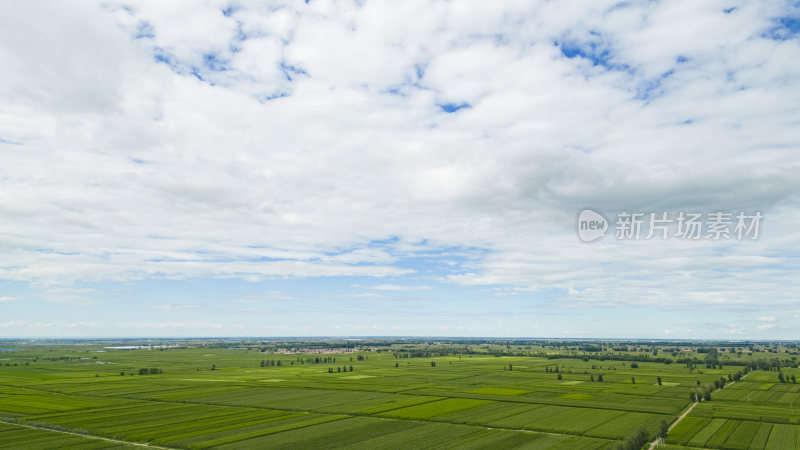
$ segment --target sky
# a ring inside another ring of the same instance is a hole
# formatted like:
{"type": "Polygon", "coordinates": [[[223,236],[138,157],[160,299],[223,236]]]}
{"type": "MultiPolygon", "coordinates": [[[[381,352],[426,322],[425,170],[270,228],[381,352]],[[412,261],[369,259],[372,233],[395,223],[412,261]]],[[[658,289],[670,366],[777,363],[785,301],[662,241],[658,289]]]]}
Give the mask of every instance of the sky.
{"type": "Polygon", "coordinates": [[[0,319],[0,337],[281,336],[463,336],[609,338],[798,339],[800,326],[800,3],[780,1],[334,1],[251,2],[173,1],[0,2],[0,319]],[[671,222],[667,238],[617,239],[614,230],[622,213],[676,217],[681,213],[762,215],[757,235],[724,239],[676,237],[678,223],[671,222]],[[605,219],[610,231],[591,243],[580,240],[577,217],[587,207],[605,219]]]}

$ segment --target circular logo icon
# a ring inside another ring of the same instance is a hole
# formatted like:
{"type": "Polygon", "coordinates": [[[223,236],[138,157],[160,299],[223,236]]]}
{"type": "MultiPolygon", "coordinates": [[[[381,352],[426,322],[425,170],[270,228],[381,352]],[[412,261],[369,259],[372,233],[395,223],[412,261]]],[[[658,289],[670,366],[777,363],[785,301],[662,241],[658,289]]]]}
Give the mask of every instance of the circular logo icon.
{"type": "Polygon", "coordinates": [[[578,237],[584,242],[591,242],[603,237],[608,228],[608,222],[602,214],[590,209],[584,209],[578,214],[577,225],[578,237]]]}

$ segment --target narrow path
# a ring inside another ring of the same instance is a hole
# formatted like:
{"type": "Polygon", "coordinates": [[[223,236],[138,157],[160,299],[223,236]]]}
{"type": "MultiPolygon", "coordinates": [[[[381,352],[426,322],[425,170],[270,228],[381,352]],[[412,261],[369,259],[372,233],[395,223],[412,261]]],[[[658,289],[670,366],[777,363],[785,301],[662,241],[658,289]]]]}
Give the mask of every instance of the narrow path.
{"type": "Polygon", "coordinates": [[[132,442],[103,437],[94,435],[84,434],[67,431],[58,430],[16,422],[11,422],[0,420],[0,423],[9,425],[52,432],[77,436],[90,439],[101,440],[121,444],[158,449],[171,450],[169,447],[165,447],[143,443],[132,442]]]}
{"type": "MultiPolygon", "coordinates": [[[[692,404],[670,425],[668,429],[668,433],[681,421],[692,411],[699,402],[692,402],[692,404]]],[[[654,450],[659,443],[663,440],[659,437],[654,440],[649,446],[649,450],[654,450]]]]}
{"type": "MultiPolygon", "coordinates": [[[[687,410],[683,413],[670,425],[668,429],[667,434],[682,420],[690,413],[699,402],[693,402],[687,410]]],[[[649,445],[649,450],[654,450],[658,444],[662,442],[662,438],[658,437],[649,445]]],[[[736,383],[736,381],[732,381],[724,386],[720,389],[724,389],[736,383]]],[[[749,373],[743,375],[740,380],[745,378],[749,373]]]]}
{"type": "Polygon", "coordinates": [[[699,402],[694,402],[679,418],[669,426],[668,431],[672,431],[673,428],[690,413],[699,402]]]}

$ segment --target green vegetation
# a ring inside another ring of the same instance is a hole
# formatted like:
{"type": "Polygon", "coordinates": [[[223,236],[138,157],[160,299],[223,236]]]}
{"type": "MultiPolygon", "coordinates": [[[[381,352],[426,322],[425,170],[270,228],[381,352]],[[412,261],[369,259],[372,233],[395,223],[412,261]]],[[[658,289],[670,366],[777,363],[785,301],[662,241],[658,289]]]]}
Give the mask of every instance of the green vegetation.
{"type": "Polygon", "coordinates": [[[798,448],[800,387],[797,383],[797,347],[785,344],[727,344],[713,348],[697,343],[665,344],[455,340],[435,343],[420,341],[300,341],[198,341],[161,341],[166,346],[139,348],[129,342],[0,343],[21,350],[0,354],[0,441],[24,448],[111,448],[137,442],[176,448],[314,448],[337,447],[368,448],[605,448],[639,449],[660,435],[671,448],[692,447],[744,449],[753,448],[798,448]],[[668,433],[669,426],[695,401],[692,411],[668,433]],[[128,350],[107,347],[135,347],[128,350]]]}

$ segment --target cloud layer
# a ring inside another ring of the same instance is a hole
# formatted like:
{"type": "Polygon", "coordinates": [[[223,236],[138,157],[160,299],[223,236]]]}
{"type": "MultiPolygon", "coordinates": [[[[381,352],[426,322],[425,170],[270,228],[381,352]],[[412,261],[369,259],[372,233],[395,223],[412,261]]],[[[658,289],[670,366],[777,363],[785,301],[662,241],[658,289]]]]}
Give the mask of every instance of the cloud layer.
{"type": "Polygon", "coordinates": [[[652,305],[688,308],[698,304],[744,306],[742,321],[782,311],[798,311],[800,151],[800,51],[797,7],[787,2],[462,2],[312,2],[306,3],[167,2],[99,3],[18,2],[0,7],[0,140],[0,279],[47,287],[46,299],[81,303],[100,283],[160,279],[236,279],[254,282],[284,278],[363,277],[375,280],[374,292],[430,291],[436,283],[515,294],[528,292],[563,305],[652,305]],[[754,242],[579,242],[575,235],[575,213],[588,205],[612,215],[619,211],[761,211],[766,218],[761,238],[754,242]],[[448,269],[425,270],[413,262],[427,258],[448,269]]]}

